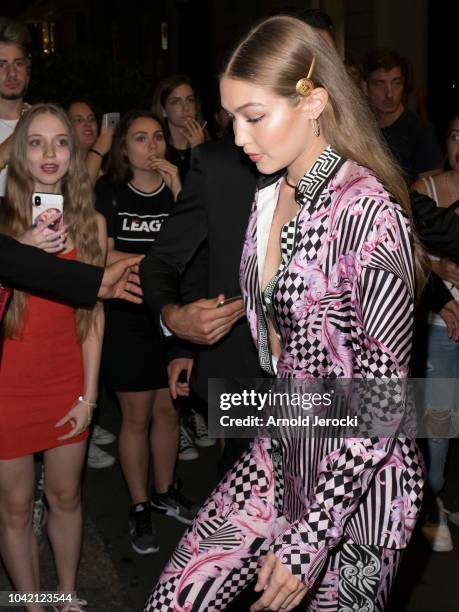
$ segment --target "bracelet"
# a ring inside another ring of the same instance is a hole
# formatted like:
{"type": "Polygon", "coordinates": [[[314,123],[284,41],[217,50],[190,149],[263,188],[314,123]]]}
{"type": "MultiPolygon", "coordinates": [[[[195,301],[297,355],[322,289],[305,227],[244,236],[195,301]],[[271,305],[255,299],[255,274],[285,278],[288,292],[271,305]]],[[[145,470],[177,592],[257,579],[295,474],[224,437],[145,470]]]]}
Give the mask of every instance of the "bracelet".
{"type": "Polygon", "coordinates": [[[8,166],[8,161],[4,161],[6,162],[0,162],[0,172],[7,168],[8,166]]]}
{"type": "Polygon", "coordinates": [[[102,158],[104,158],[104,155],[97,150],[93,148],[89,149],[89,151],[94,153],[101,157],[102,158]]]}
{"type": "Polygon", "coordinates": [[[89,407],[89,408],[94,409],[97,407],[97,402],[91,402],[87,400],[82,396],[79,396],[77,401],[83,403],[89,407]]]}
{"type": "Polygon", "coordinates": [[[87,407],[87,427],[89,426],[92,420],[92,410],[96,408],[97,404],[96,402],[91,402],[86,400],[83,396],[79,396],[78,398],[78,402],[85,404],[87,407]]]}

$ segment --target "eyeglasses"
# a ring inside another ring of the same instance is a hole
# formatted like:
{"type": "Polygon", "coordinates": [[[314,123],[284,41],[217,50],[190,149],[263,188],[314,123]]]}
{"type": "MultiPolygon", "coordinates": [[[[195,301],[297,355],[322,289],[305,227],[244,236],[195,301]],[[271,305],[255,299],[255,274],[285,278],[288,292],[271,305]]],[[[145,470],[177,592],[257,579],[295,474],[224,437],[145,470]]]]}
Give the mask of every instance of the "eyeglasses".
{"type": "Polygon", "coordinates": [[[18,58],[10,62],[6,60],[0,60],[0,74],[6,73],[9,68],[10,70],[13,68],[19,72],[24,71],[29,68],[30,63],[28,58],[18,58]]]}

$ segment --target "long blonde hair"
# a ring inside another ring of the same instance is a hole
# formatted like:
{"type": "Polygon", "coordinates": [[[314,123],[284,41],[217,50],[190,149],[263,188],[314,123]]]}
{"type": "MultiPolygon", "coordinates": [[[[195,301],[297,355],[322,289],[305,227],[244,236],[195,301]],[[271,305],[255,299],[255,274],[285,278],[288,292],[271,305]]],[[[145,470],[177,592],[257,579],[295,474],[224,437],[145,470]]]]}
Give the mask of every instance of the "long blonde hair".
{"type": "MultiPolygon", "coordinates": [[[[401,173],[384,140],[366,101],[348,74],[344,65],[337,53],[315,30],[298,19],[286,16],[275,16],[267,19],[251,30],[235,49],[227,63],[222,76],[246,81],[268,89],[276,95],[288,98],[296,105],[300,98],[295,89],[297,81],[306,76],[314,57],[315,65],[311,78],[316,87],[323,87],[328,93],[328,102],[320,118],[320,124],[325,140],[341,155],[369,168],[381,181],[388,191],[400,204],[413,223],[409,192],[401,173]]],[[[418,294],[424,286],[426,277],[426,257],[417,235],[413,230],[414,240],[415,270],[418,294]]]]}
{"type": "MultiPolygon", "coordinates": [[[[80,155],[75,132],[64,110],[54,104],[37,104],[21,117],[15,130],[9,162],[6,197],[0,211],[0,231],[17,239],[30,228],[32,223],[32,196],[34,189],[34,179],[29,169],[27,159],[27,140],[31,123],[38,115],[51,114],[61,121],[67,131],[69,139],[70,160],[68,170],[61,182],[61,192],[64,198],[64,219],[69,228],[69,234],[75,246],[80,261],[99,265],[103,264],[103,257],[99,242],[93,191],[85,165],[80,155]]],[[[19,290],[15,290],[4,321],[4,332],[7,337],[14,337],[18,335],[22,325],[28,294],[19,290]]],[[[81,342],[85,339],[93,323],[92,309],[78,309],[76,315],[78,335],[81,342]]]]}

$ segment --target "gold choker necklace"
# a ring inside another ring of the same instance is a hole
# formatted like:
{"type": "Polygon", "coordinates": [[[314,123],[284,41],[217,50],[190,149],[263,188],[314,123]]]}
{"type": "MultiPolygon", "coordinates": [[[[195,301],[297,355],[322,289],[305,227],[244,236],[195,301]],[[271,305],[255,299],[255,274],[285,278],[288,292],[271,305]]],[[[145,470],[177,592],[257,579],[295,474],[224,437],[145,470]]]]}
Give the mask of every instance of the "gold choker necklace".
{"type": "Polygon", "coordinates": [[[296,185],[290,183],[288,179],[288,175],[286,174],[284,177],[286,183],[290,188],[295,189],[296,189],[296,185]]]}

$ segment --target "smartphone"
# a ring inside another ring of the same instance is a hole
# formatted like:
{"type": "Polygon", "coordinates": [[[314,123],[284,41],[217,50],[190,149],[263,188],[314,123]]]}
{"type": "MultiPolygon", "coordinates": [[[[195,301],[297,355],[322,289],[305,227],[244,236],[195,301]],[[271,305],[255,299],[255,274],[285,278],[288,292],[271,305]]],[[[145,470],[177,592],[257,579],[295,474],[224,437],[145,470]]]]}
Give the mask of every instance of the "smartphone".
{"type": "Polygon", "coordinates": [[[120,119],[120,113],[116,112],[112,112],[108,113],[105,113],[102,118],[102,127],[105,128],[115,128],[118,123],[120,119]]]}
{"type": "Polygon", "coordinates": [[[223,300],[218,303],[217,308],[219,308],[236,301],[242,299],[242,295],[239,295],[223,300]]]}
{"type": "Polygon", "coordinates": [[[64,200],[62,195],[42,192],[34,192],[32,195],[32,224],[35,225],[47,219],[55,213],[60,212],[60,217],[48,226],[54,231],[62,229],[64,223],[63,218],[63,206],[64,200]]]}

